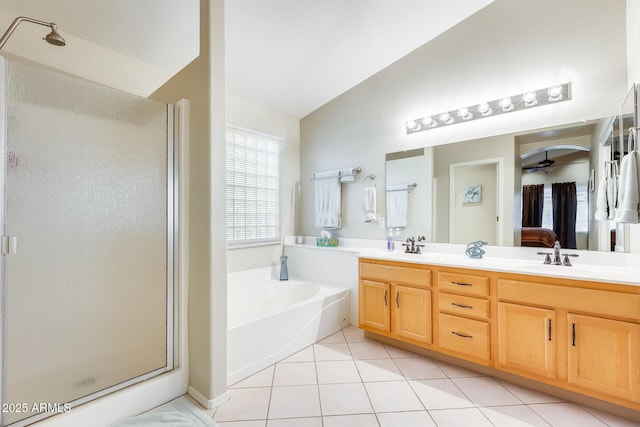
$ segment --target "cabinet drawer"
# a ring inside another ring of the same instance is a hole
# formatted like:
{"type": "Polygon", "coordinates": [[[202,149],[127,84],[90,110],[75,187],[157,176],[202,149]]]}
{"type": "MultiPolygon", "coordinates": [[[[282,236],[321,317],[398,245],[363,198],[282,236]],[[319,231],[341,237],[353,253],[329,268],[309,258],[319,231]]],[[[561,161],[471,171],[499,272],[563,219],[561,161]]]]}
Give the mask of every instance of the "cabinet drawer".
{"type": "Polygon", "coordinates": [[[440,290],[476,296],[487,296],[489,293],[489,278],[484,276],[479,276],[445,272],[438,272],[438,285],[440,290]]]}
{"type": "Polygon", "coordinates": [[[636,321],[640,321],[640,295],[601,290],[564,286],[500,279],[498,283],[498,295],[500,299],[537,305],[568,309],[574,311],[578,311],[624,318],[636,321]]]}
{"type": "Polygon", "coordinates": [[[406,267],[391,265],[377,264],[362,262],[360,264],[360,277],[389,283],[397,283],[414,285],[422,287],[431,287],[431,271],[426,269],[406,267]]]}
{"type": "Polygon", "coordinates": [[[490,360],[490,328],[488,322],[467,319],[442,313],[438,316],[439,322],[439,347],[476,358],[490,360]]]}
{"type": "Polygon", "coordinates": [[[483,319],[487,319],[489,316],[489,300],[466,296],[444,293],[440,292],[439,295],[439,301],[438,303],[439,311],[454,314],[458,314],[483,319]]]}

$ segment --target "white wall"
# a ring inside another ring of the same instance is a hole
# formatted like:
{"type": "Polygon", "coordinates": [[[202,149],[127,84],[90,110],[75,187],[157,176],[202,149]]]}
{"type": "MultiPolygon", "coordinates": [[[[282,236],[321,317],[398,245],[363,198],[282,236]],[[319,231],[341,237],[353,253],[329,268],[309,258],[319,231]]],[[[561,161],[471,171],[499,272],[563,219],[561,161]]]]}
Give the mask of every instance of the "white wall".
{"type": "MultiPolygon", "coordinates": [[[[318,235],[313,223],[313,186],[308,179],[315,171],[355,166],[363,167],[362,177],[371,173],[384,177],[384,153],[506,134],[608,116],[617,113],[627,91],[625,36],[624,22],[625,0],[602,1],[596,0],[542,0],[534,2],[522,0],[498,0],[301,120],[301,233],[307,235],[318,235]],[[567,102],[407,135],[404,126],[406,120],[457,108],[566,81],[573,83],[573,99],[567,102]]],[[[384,232],[375,225],[360,221],[360,185],[343,185],[343,227],[335,233],[338,237],[385,238],[384,232]]],[[[379,206],[384,206],[382,194],[378,193],[379,206]]],[[[380,178],[377,187],[384,188],[385,184],[380,178]]],[[[380,208],[379,215],[386,215],[380,208]]]]}
{"type": "MultiPolygon", "coordinates": [[[[281,164],[281,181],[280,185],[281,195],[280,207],[281,213],[281,225],[283,235],[295,235],[298,231],[298,225],[295,220],[296,216],[291,202],[292,192],[296,191],[297,184],[300,180],[300,123],[298,119],[287,114],[272,110],[229,93],[227,93],[226,108],[227,123],[250,130],[281,138],[284,142],[280,160],[281,164]]],[[[278,264],[281,251],[281,244],[230,249],[227,253],[227,268],[229,272],[241,271],[278,264]]]]}
{"type": "Polygon", "coordinates": [[[201,0],[200,29],[200,56],[153,94],[153,98],[171,104],[182,98],[188,98],[191,103],[190,201],[189,210],[190,234],[189,291],[189,393],[206,407],[226,398],[226,341],[227,329],[226,278],[226,240],[219,236],[225,236],[225,169],[224,164],[225,104],[224,51],[224,0],[201,0]]]}
{"type": "Polygon", "coordinates": [[[455,188],[453,189],[454,197],[454,234],[451,239],[451,243],[468,243],[473,241],[482,240],[491,245],[495,245],[497,241],[497,178],[498,169],[496,163],[478,165],[458,166],[454,169],[455,188]],[[476,203],[463,203],[462,196],[463,188],[470,185],[481,185],[481,200],[476,203]]]}

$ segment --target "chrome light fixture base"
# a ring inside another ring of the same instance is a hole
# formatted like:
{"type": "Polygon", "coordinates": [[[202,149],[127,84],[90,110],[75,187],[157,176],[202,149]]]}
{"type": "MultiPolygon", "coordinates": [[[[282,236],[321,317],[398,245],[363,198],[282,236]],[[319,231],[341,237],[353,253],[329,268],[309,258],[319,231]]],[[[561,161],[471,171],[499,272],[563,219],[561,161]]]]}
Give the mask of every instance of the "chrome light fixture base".
{"type": "Polygon", "coordinates": [[[490,117],[570,100],[571,96],[571,84],[570,82],[510,96],[487,102],[481,102],[475,105],[464,107],[449,111],[409,120],[405,124],[407,135],[427,130],[475,120],[490,117]]]}

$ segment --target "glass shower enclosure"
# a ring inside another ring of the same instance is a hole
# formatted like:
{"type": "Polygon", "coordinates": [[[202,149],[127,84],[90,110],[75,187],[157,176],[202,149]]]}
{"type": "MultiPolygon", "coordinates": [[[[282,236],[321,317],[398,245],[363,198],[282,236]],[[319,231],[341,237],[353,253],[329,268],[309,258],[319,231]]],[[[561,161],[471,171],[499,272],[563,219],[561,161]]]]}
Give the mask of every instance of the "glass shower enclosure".
{"type": "Polygon", "coordinates": [[[21,426],[61,412],[72,411],[74,407],[113,391],[173,369],[174,300],[173,236],[173,161],[172,110],[167,105],[0,57],[0,150],[3,154],[0,192],[1,260],[0,267],[1,307],[1,426],[21,426]]]}

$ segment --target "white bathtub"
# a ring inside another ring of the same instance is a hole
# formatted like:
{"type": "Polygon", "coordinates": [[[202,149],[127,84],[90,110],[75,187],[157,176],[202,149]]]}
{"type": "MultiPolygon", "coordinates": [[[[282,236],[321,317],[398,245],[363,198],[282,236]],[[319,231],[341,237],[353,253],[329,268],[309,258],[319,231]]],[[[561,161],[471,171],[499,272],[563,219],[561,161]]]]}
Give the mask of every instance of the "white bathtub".
{"type": "Polygon", "coordinates": [[[228,294],[228,325],[227,360],[228,384],[230,385],[284,358],[349,325],[350,321],[349,290],[321,284],[291,280],[287,281],[271,280],[242,282],[242,278],[231,279],[230,275],[228,294]]]}

